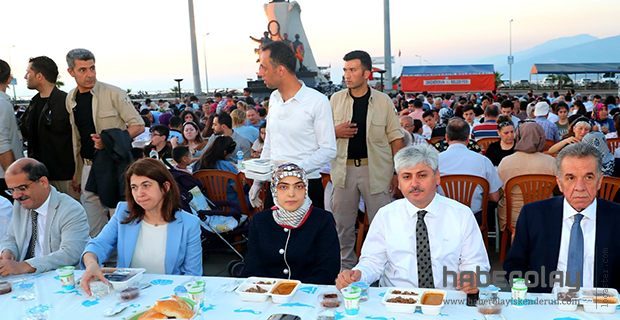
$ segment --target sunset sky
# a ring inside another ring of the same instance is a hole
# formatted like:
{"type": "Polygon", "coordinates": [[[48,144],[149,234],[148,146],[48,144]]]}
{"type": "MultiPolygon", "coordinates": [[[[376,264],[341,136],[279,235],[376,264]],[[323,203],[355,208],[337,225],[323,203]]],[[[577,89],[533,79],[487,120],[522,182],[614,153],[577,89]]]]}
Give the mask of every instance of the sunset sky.
{"type": "MultiPolygon", "coordinates": [[[[23,78],[29,57],[47,55],[58,63],[65,92],[76,84],[66,71],[65,53],[72,48],[83,47],[93,51],[97,60],[98,79],[134,91],[167,91],[175,85],[174,78],[184,78],[182,89],[192,89],[191,60],[187,0],[168,1],[118,0],[96,1],[61,0],[53,1],[13,0],[2,3],[3,27],[0,38],[0,59],[10,62],[14,76],[18,79],[17,96],[30,97],[36,93],[27,89],[23,78]]],[[[555,38],[587,33],[600,38],[618,35],[620,31],[620,0],[549,0],[545,1],[519,0],[422,1],[391,0],[392,55],[403,54],[394,65],[394,75],[399,75],[401,65],[418,65],[421,56],[424,64],[456,64],[477,61],[486,56],[508,54],[509,19],[513,19],[513,52],[521,51],[555,38]]],[[[254,78],[258,66],[255,62],[254,43],[248,36],[260,37],[267,24],[263,9],[264,0],[194,0],[198,48],[202,86],[204,91],[204,47],[206,52],[210,88],[244,88],[246,78],[254,78]]],[[[366,50],[373,56],[383,56],[383,0],[299,0],[304,27],[318,65],[331,65],[333,79],[340,79],[343,54],[354,49],[366,50]]]]}

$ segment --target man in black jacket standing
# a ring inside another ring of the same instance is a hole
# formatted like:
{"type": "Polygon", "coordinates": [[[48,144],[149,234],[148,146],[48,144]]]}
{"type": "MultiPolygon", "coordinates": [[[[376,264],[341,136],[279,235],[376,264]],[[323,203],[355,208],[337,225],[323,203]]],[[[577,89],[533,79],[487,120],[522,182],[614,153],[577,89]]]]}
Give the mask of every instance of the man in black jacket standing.
{"type": "Polygon", "coordinates": [[[29,89],[39,91],[32,99],[28,108],[21,121],[20,129],[24,138],[28,143],[28,156],[40,161],[48,168],[50,184],[54,186],[58,191],[68,194],[79,200],[79,195],[70,187],[75,168],[71,136],[71,128],[65,102],[67,93],[58,89],[55,84],[58,77],[58,69],[56,63],[48,57],[44,56],[30,58],[25,77],[29,89]]]}

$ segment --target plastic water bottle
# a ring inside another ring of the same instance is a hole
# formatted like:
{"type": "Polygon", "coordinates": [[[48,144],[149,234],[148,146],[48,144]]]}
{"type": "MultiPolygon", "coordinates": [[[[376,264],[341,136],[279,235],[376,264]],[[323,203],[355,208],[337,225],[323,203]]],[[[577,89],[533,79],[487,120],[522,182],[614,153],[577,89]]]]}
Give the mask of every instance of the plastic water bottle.
{"type": "Polygon", "coordinates": [[[155,159],[159,160],[159,156],[157,151],[154,148],[150,151],[149,156],[149,157],[155,159]]]}
{"type": "Polygon", "coordinates": [[[238,169],[241,170],[243,169],[243,165],[244,155],[243,151],[239,150],[236,154],[237,164],[238,169]]]}

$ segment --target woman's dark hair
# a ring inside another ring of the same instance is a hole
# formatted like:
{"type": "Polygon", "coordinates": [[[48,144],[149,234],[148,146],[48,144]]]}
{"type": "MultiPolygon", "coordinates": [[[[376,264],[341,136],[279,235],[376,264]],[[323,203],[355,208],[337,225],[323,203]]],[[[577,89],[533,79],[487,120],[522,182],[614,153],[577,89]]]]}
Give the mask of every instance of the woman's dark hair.
{"type": "Polygon", "coordinates": [[[198,166],[199,170],[206,169],[216,169],[216,162],[219,160],[225,160],[226,156],[234,151],[236,147],[236,144],[232,138],[228,136],[220,136],[215,139],[213,143],[202,155],[199,160],[198,166]]]}
{"type": "Polygon", "coordinates": [[[582,101],[581,101],[578,100],[573,102],[573,105],[578,107],[576,114],[581,115],[587,115],[588,113],[585,107],[585,106],[582,101]]]}
{"type": "Polygon", "coordinates": [[[164,221],[171,222],[175,220],[175,212],[179,210],[180,206],[180,196],[178,187],[173,177],[161,161],[149,158],[145,158],[136,161],[130,165],[125,174],[125,195],[128,207],[129,216],[120,223],[125,224],[135,221],[140,221],[144,218],[145,212],[143,208],[137,204],[133,196],[131,186],[131,177],[135,175],[149,178],[156,181],[160,189],[164,190],[164,196],[161,210],[164,221]],[[165,183],[168,182],[169,189],[165,191],[165,183]]]}
{"type": "Polygon", "coordinates": [[[265,129],[266,131],[266,121],[262,123],[259,128],[259,133],[258,140],[262,143],[264,143],[264,141],[260,135],[260,129],[265,129]]]}
{"type": "Polygon", "coordinates": [[[514,129],[514,124],[511,118],[507,116],[503,115],[502,115],[498,117],[497,121],[498,131],[507,126],[512,126],[514,129]]]}
{"type": "Polygon", "coordinates": [[[185,122],[183,125],[183,145],[189,145],[189,140],[186,138],[184,134],[184,130],[185,126],[190,125],[194,127],[197,133],[195,140],[199,144],[203,142],[200,129],[198,125],[194,122],[190,122],[185,122]]]}
{"type": "Polygon", "coordinates": [[[214,133],[213,128],[212,129],[214,119],[216,115],[215,113],[216,112],[212,113],[206,118],[205,125],[205,127],[202,132],[202,136],[206,137],[204,138],[209,138],[214,133]]]}
{"type": "Polygon", "coordinates": [[[198,124],[199,122],[199,118],[192,110],[186,109],[185,110],[181,112],[180,119],[181,117],[182,121],[187,122],[185,121],[185,117],[188,113],[189,114],[192,116],[193,120],[194,123],[198,124]]]}

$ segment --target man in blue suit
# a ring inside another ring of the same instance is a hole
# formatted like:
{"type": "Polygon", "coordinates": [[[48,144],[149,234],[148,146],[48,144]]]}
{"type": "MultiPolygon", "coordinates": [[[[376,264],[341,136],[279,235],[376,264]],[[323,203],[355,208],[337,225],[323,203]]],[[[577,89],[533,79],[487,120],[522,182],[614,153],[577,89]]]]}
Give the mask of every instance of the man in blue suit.
{"type": "MultiPolygon", "coordinates": [[[[564,278],[561,284],[567,286],[610,288],[620,289],[620,242],[614,233],[620,231],[620,205],[595,198],[602,182],[601,157],[595,147],[582,143],[577,143],[564,148],[556,158],[556,177],[562,196],[525,205],[522,209],[517,222],[514,241],[503,266],[509,275],[513,271],[538,273],[539,280],[544,278],[546,283],[539,282],[528,289],[532,292],[550,292],[553,286],[548,284],[555,274],[561,274],[564,278]]],[[[534,277],[527,277],[531,282],[534,277]]]]}

